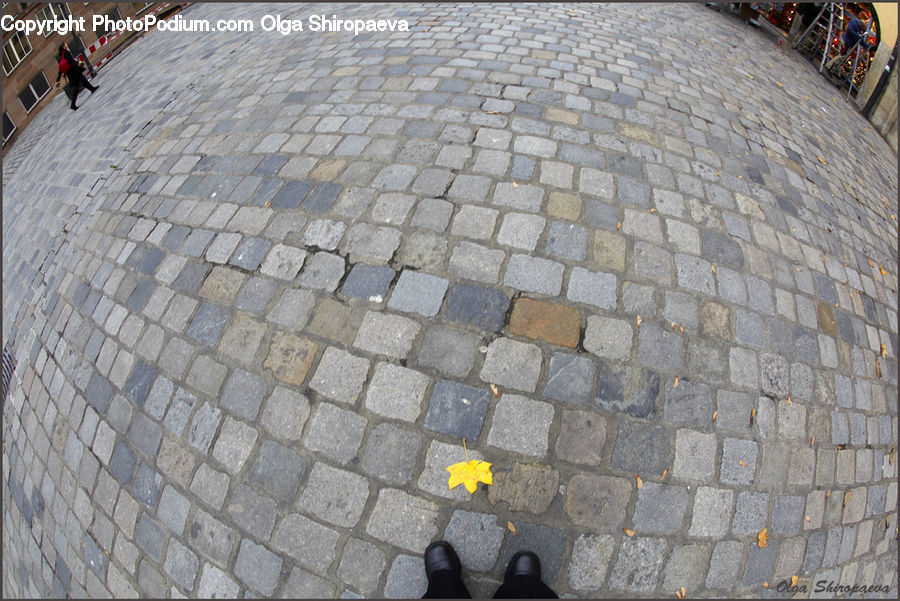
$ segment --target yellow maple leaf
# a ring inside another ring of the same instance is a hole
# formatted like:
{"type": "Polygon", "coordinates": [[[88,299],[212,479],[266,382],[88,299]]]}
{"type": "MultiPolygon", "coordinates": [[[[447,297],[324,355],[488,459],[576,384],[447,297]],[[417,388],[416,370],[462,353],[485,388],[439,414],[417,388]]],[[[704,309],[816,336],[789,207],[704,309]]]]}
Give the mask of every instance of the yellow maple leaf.
{"type": "Polygon", "coordinates": [[[768,540],[767,528],[765,528],[758,533],[757,542],[759,548],[766,548],[768,540]]]}
{"type": "Polygon", "coordinates": [[[490,468],[492,464],[488,462],[477,460],[468,460],[467,448],[465,446],[465,439],[463,439],[464,448],[466,451],[466,461],[454,464],[444,469],[450,473],[448,482],[448,486],[450,490],[463,483],[470,494],[474,493],[477,487],[477,482],[482,482],[490,485],[493,483],[492,474],[490,468]]]}

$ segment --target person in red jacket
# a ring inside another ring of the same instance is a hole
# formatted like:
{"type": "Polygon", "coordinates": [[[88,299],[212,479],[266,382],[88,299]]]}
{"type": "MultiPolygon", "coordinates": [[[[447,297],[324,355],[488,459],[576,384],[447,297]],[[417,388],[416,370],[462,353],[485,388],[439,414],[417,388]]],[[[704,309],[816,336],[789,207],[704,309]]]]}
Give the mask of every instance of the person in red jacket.
{"type": "Polygon", "coordinates": [[[69,50],[66,44],[64,43],[59,46],[59,52],[57,60],[58,64],[58,72],[56,82],[58,88],[61,76],[65,74],[68,81],[68,87],[72,90],[70,109],[77,110],[76,102],[78,94],[82,88],[87,88],[92,94],[97,90],[99,86],[92,86],[85,76],[83,68],[69,50]]]}

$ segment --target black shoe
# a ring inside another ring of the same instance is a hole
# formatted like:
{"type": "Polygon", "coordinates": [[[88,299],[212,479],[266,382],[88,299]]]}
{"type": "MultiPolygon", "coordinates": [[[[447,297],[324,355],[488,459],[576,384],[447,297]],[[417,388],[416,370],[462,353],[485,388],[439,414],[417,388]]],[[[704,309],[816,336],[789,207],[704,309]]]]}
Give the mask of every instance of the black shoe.
{"type": "Polygon", "coordinates": [[[70,105],[70,109],[73,110],[78,110],[79,107],[74,105],[70,105]]]}
{"type": "Polygon", "coordinates": [[[530,551],[518,551],[510,560],[505,575],[505,580],[509,582],[512,578],[524,576],[533,576],[540,579],[541,575],[541,570],[540,561],[537,555],[530,551]]]}
{"type": "Polygon", "coordinates": [[[424,559],[426,575],[429,580],[436,571],[449,570],[461,577],[461,563],[453,547],[447,541],[436,541],[429,545],[424,552],[424,559]]]}
{"type": "Polygon", "coordinates": [[[89,90],[91,93],[92,94],[97,90],[99,89],[99,86],[94,86],[93,88],[89,88],[89,90]]]}

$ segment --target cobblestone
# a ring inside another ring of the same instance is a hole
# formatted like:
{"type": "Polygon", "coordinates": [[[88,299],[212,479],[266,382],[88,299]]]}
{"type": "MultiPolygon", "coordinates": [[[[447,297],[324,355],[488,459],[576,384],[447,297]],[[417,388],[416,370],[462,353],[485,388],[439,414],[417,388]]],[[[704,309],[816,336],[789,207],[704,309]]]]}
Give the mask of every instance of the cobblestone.
{"type": "Polygon", "coordinates": [[[489,345],[480,377],[484,381],[524,391],[531,392],[535,390],[540,373],[542,357],[539,347],[532,344],[524,343],[507,338],[499,338],[489,345]]]}

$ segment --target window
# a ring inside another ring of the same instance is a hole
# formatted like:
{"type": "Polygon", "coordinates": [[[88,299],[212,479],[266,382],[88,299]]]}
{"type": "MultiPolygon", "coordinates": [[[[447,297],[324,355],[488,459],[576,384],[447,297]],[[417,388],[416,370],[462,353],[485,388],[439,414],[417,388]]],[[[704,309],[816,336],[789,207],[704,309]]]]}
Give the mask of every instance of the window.
{"type": "Polygon", "coordinates": [[[25,34],[21,31],[15,33],[7,42],[3,47],[3,66],[7,76],[13,71],[32,50],[31,46],[25,34]]]}
{"type": "MultiPolygon", "coordinates": [[[[52,22],[56,20],[67,20],[71,13],[65,3],[50,3],[36,14],[36,20],[43,21],[48,21],[52,22]]],[[[49,37],[54,31],[52,28],[48,27],[44,37],[49,37]]]]}
{"type": "MultiPolygon", "coordinates": [[[[114,7],[112,10],[106,13],[106,17],[110,20],[114,21],[118,21],[122,20],[121,14],[117,7],[114,7]]],[[[109,22],[105,20],[103,25],[95,29],[95,33],[98,39],[103,36],[113,32],[113,29],[108,29],[104,26],[109,22]]]]}
{"type": "Polygon", "coordinates": [[[15,126],[5,110],[3,113],[3,143],[5,144],[9,139],[17,128],[15,126]]]}
{"type": "Polygon", "coordinates": [[[27,87],[20,92],[19,98],[26,110],[26,112],[30,112],[33,107],[37,104],[39,100],[49,92],[50,86],[43,72],[39,72],[32,80],[27,87]]]}

